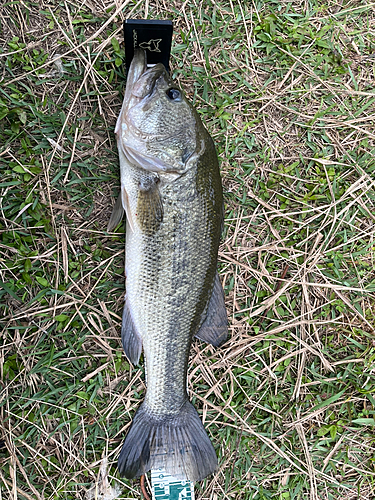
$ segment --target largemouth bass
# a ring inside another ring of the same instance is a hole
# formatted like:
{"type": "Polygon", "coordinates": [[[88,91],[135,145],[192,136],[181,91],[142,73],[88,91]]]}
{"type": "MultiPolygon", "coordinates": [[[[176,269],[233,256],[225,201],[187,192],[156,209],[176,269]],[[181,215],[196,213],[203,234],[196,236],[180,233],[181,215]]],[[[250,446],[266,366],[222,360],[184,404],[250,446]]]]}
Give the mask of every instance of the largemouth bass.
{"type": "Polygon", "coordinates": [[[123,104],[116,126],[121,175],[121,203],[126,213],[126,294],[122,325],[122,342],[127,357],[133,364],[137,364],[143,347],[146,368],[147,388],[145,399],[136,413],[119,457],[118,466],[120,474],[129,479],[160,467],[178,478],[197,481],[214,472],[217,467],[216,453],[196,411],[187,398],[187,365],[192,340],[195,336],[216,346],[227,339],[227,318],[222,287],[217,272],[217,254],[223,218],[222,187],[217,157],[212,140],[194,109],[180,90],[172,82],[164,66],[159,64],[147,69],[145,52],[138,49],[130,66],[123,104]]]}

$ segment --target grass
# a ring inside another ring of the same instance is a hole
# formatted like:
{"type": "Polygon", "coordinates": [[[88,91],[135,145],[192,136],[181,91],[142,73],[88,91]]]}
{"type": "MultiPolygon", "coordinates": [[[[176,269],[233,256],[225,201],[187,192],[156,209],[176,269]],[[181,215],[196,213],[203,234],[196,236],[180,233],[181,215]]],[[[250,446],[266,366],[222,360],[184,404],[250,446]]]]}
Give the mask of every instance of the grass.
{"type": "Polygon", "coordinates": [[[171,62],[173,77],[196,105],[215,142],[220,157],[225,196],[226,225],[218,261],[226,295],[231,339],[219,350],[197,341],[193,343],[189,374],[189,391],[219,454],[219,471],[196,487],[196,499],[363,500],[374,498],[375,354],[374,331],[375,316],[374,227],[375,209],[374,65],[375,31],[374,3],[354,1],[237,1],[179,2],[142,1],[38,2],[7,1],[0,13],[0,156],[1,182],[0,263],[2,332],[0,336],[0,498],[41,499],[96,498],[103,498],[110,487],[121,489],[120,498],[140,498],[139,483],[118,478],[116,461],[125,433],[145,390],[143,366],[131,367],[122,352],[119,336],[124,290],[124,226],[109,234],[105,230],[119,185],[118,160],[113,131],[125,85],[121,23],[127,17],[169,18],[174,21],[175,33],[171,62]]]}

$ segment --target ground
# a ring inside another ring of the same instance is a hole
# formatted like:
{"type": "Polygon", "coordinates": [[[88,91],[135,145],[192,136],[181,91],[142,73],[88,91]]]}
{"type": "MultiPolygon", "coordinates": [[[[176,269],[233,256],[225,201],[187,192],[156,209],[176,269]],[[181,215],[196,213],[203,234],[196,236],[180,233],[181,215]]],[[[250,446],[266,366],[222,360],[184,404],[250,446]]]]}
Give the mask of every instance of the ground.
{"type": "Polygon", "coordinates": [[[122,21],[127,18],[173,19],[174,37],[171,59],[172,77],[196,106],[218,149],[224,188],[225,228],[219,254],[219,270],[226,296],[231,340],[218,349],[194,340],[189,367],[189,393],[202,418],[220,459],[217,473],[196,486],[196,499],[365,500],[374,499],[375,324],[374,220],[375,122],[375,4],[367,1],[274,0],[240,1],[85,0],[6,1],[0,12],[0,281],[2,329],[0,340],[0,486],[1,499],[85,499],[111,497],[140,498],[139,482],[120,479],[115,465],[125,434],[145,391],[143,363],[135,367],[127,362],[119,340],[124,291],[124,223],[110,233],[105,230],[119,189],[119,166],[114,133],[125,84],[122,21]]]}

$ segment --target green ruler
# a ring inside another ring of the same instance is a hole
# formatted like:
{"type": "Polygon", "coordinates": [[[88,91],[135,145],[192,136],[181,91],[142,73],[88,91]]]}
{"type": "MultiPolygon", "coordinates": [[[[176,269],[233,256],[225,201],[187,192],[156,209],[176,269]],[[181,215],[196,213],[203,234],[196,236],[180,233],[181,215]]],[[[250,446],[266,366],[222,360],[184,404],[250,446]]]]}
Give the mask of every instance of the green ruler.
{"type": "Polygon", "coordinates": [[[195,500],[194,493],[194,483],[187,480],[180,480],[172,476],[161,469],[151,470],[152,498],[154,500],[195,500]]]}

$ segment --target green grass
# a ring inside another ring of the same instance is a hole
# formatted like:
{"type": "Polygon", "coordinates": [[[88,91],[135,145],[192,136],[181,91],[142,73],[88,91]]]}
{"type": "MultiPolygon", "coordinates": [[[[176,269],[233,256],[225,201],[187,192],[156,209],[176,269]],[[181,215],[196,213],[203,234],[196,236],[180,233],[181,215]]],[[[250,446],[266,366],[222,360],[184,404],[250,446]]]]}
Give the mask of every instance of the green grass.
{"type": "Polygon", "coordinates": [[[375,210],[374,55],[375,41],[373,4],[354,1],[337,3],[316,1],[200,2],[130,2],[120,10],[110,1],[36,3],[27,0],[7,2],[0,13],[0,215],[0,308],[3,326],[0,339],[0,498],[43,499],[89,499],[94,484],[102,491],[106,480],[122,489],[121,498],[140,498],[139,483],[118,478],[116,462],[128,425],[145,393],[143,366],[131,367],[123,354],[119,336],[124,292],[124,225],[109,235],[105,230],[119,186],[118,159],[113,131],[125,85],[121,21],[128,17],[173,19],[175,32],[171,61],[172,75],[197,107],[214,140],[220,157],[225,197],[226,224],[218,263],[226,294],[231,338],[220,350],[194,341],[189,372],[189,390],[219,455],[219,472],[196,486],[196,499],[363,500],[374,498],[375,356],[374,331],[375,317],[374,226],[375,210]]]}

